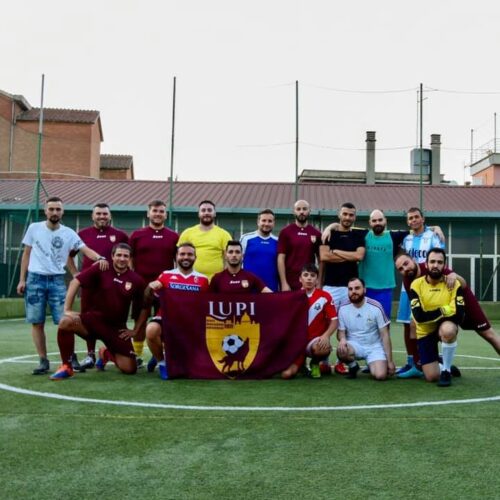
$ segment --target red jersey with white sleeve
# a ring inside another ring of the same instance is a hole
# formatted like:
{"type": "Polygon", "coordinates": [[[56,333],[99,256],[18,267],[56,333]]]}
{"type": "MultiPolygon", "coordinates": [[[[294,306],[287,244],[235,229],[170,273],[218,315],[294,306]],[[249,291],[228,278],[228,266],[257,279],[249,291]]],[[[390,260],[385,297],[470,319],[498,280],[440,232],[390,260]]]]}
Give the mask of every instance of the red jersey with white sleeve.
{"type": "MultiPolygon", "coordinates": [[[[206,276],[194,270],[189,274],[185,275],[178,270],[180,269],[173,269],[162,272],[160,276],[156,279],[163,285],[163,288],[194,292],[204,292],[208,290],[209,286],[209,281],[206,276]]],[[[162,317],[161,307],[155,317],[162,317]]]]}
{"type": "Polygon", "coordinates": [[[309,307],[308,312],[308,328],[307,337],[308,341],[321,336],[328,328],[332,320],[337,318],[337,312],[331,296],[328,292],[320,289],[314,289],[311,295],[307,294],[309,307]]]}

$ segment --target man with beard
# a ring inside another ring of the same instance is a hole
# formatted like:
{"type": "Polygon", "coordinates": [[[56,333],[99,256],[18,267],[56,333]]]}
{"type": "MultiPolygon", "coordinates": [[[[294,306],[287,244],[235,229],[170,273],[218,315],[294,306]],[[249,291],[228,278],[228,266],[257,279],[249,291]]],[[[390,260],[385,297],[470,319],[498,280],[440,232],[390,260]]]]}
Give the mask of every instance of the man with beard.
{"type": "Polygon", "coordinates": [[[193,244],[196,249],[197,255],[195,266],[195,270],[205,275],[210,280],[214,274],[221,271],[224,267],[224,252],[228,243],[232,238],[228,232],[215,224],[216,216],[216,211],[215,204],[209,200],[204,200],[199,203],[198,215],[200,223],[184,230],[181,234],[179,240],[179,244],[189,242],[193,244]]]}
{"type": "MultiPolygon", "coordinates": [[[[165,271],[154,281],[150,283],[146,289],[145,295],[148,299],[156,292],[164,288],[196,292],[203,292],[208,290],[209,282],[207,277],[193,269],[196,259],[196,252],[195,247],[189,242],[178,245],[176,259],[177,268],[165,271]]],[[[151,319],[146,328],[146,337],[149,348],[155,360],[159,360],[158,365],[160,378],[164,380],[168,379],[167,368],[164,353],[164,346],[162,340],[162,313],[161,307],[157,314],[151,319]]]]}
{"type": "Polygon", "coordinates": [[[235,240],[230,240],[227,244],[225,253],[226,267],[223,271],[214,275],[210,283],[210,291],[217,293],[272,293],[271,289],[267,287],[263,280],[254,274],[242,268],[242,246],[240,242],[235,240]]]}
{"type": "MultiPolygon", "coordinates": [[[[147,216],[149,220],[148,226],[134,231],[129,238],[133,256],[132,267],[137,274],[147,283],[155,280],[163,270],[174,268],[176,247],[179,237],[177,233],[165,227],[165,223],[167,215],[165,202],[159,200],[153,200],[148,206],[147,216]]],[[[138,365],[142,365],[142,359],[145,334],[145,330],[141,329],[134,338],[133,343],[138,359],[138,365]]],[[[137,321],[141,312],[140,306],[134,305],[132,311],[132,318],[137,321]]],[[[153,366],[148,366],[148,370],[154,370],[155,363],[153,359],[153,366]]],[[[154,304],[155,310],[158,309],[159,303],[155,300],[154,304]]]]}
{"type": "Polygon", "coordinates": [[[320,231],[308,223],[310,215],[310,206],[308,202],[304,200],[298,200],[294,205],[294,210],[295,222],[286,226],[280,231],[278,241],[278,249],[277,264],[281,287],[281,291],[299,290],[301,288],[300,277],[301,271],[304,265],[316,262],[321,235],[320,231]]]}
{"type": "Polygon", "coordinates": [[[45,204],[45,210],[46,221],[31,223],[22,241],[24,248],[21,262],[19,282],[17,286],[17,293],[25,297],[26,321],[32,324],[32,338],[40,360],[39,366],[32,371],[34,375],[44,374],[49,371],[50,365],[47,356],[45,327],[46,308],[48,303],[54,324],[58,324],[63,314],[63,305],[66,292],[65,279],[65,265],[69,264],[69,252],[81,250],[85,256],[95,262],[104,258],[94,251],[87,247],[74,231],[60,223],[64,213],[62,200],[57,197],[50,197],[45,204]]]}
{"type": "MultiPolygon", "coordinates": [[[[93,206],[91,217],[93,225],[79,231],[78,234],[85,245],[92,249],[105,258],[109,264],[111,261],[111,253],[114,245],[120,243],[128,243],[128,235],[124,232],[111,226],[111,212],[108,204],[104,203],[98,203],[93,206]]],[[[87,341],[87,355],[79,365],[75,354],[72,364],[73,368],[83,370],[94,367],[96,359],[95,352],[95,339],[90,337],[87,341]]],[[[88,293],[88,289],[81,288],[81,311],[86,312],[92,309],[92,295],[88,293]]],[[[82,271],[87,269],[94,263],[84,255],[81,268],[82,271]]]]}
{"type": "MultiPolygon", "coordinates": [[[[500,354],[500,337],[492,328],[477,299],[464,280],[450,269],[445,266],[443,274],[449,288],[454,286],[455,280],[459,280],[462,287],[465,305],[464,308],[464,318],[460,326],[464,330],[473,330],[485,340],[490,343],[497,353],[500,354]]],[[[396,268],[403,277],[403,284],[408,294],[410,290],[411,284],[415,279],[428,274],[428,269],[424,263],[417,264],[408,254],[402,254],[396,258],[395,264],[396,268]]]]}
{"type": "Polygon", "coordinates": [[[464,319],[464,302],[463,291],[457,279],[451,289],[447,285],[443,273],[446,261],[446,255],[444,250],[440,248],[433,248],[428,251],[426,258],[427,275],[416,279],[412,282],[409,294],[412,315],[416,323],[417,346],[425,379],[430,382],[438,381],[438,386],[446,387],[451,385],[451,368],[457,345],[458,326],[464,319]],[[438,344],[440,340],[442,344],[442,369],[440,372],[438,344]]]}
{"type": "Polygon", "coordinates": [[[240,239],[243,251],[243,267],[261,278],[271,290],[278,291],[279,287],[279,276],[277,266],[277,250],[278,238],[272,234],[275,222],[275,216],[273,211],[269,209],[265,209],[258,214],[257,221],[257,230],[243,235],[240,239]]]}
{"type": "Polygon", "coordinates": [[[127,374],[135,374],[137,369],[136,357],[130,340],[142,329],[147,318],[148,310],[142,308],[144,296],[145,283],[140,276],[129,268],[131,253],[131,247],[123,242],[113,246],[111,267],[103,272],[96,265],[82,272],[70,282],[64,305],[64,315],[58,327],[57,339],[63,365],[50,377],[54,382],[72,377],[74,373],[71,363],[71,356],[74,351],[75,334],[85,339],[91,336],[100,340],[106,345],[99,350],[99,358],[96,363],[96,368],[103,371],[108,361],[113,361],[121,372],[127,374]],[[92,310],[86,312],[78,313],[72,311],[74,300],[80,287],[89,289],[95,297],[92,310]],[[131,302],[142,310],[133,331],[126,328],[131,302]]]}
{"type": "Polygon", "coordinates": [[[348,292],[349,302],[342,303],[338,310],[338,320],[339,318],[337,357],[342,361],[348,364],[349,371],[346,378],[356,379],[359,366],[356,360],[363,359],[367,362],[371,375],[377,380],[383,380],[394,374],[395,366],[392,357],[392,349],[388,326],[390,321],[386,316],[380,303],[367,297],[364,281],[359,278],[351,278],[348,283],[348,292]]]}

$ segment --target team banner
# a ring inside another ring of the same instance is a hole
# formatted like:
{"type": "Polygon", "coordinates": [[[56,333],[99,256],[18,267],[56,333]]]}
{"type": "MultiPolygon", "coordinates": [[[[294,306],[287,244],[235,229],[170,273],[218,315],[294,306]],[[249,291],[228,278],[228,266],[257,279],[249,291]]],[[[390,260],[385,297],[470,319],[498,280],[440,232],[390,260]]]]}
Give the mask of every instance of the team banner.
{"type": "Polygon", "coordinates": [[[228,294],[198,293],[166,289],[161,297],[163,310],[163,331],[169,377],[178,377],[212,379],[256,379],[270,377],[288,367],[304,350],[306,345],[308,304],[306,296],[302,291],[270,294],[228,294]]]}

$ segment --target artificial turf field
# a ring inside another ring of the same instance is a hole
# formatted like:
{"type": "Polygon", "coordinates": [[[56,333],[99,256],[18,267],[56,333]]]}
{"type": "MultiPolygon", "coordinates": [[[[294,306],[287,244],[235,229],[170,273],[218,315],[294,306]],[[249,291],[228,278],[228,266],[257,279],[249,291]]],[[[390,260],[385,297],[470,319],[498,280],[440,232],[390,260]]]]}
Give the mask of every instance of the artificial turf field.
{"type": "MultiPolygon", "coordinates": [[[[454,380],[451,388],[440,388],[419,380],[393,380],[377,383],[364,374],[351,381],[337,375],[311,379],[248,381],[162,380],[142,369],[137,376],[123,376],[111,364],[104,374],[91,370],[63,382],[51,382],[48,377],[30,375],[37,362],[28,326],[22,320],[0,322],[0,498],[66,499],[109,498],[207,499],[372,498],[422,499],[500,498],[500,359],[491,347],[473,332],[460,332],[456,363],[462,370],[462,378],[454,380]],[[68,399],[53,399],[54,394],[68,399]]],[[[401,328],[393,323],[392,336],[396,364],[404,362],[401,328]]],[[[48,342],[52,369],[58,365],[54,326],[49,327],[48,342]]]]}

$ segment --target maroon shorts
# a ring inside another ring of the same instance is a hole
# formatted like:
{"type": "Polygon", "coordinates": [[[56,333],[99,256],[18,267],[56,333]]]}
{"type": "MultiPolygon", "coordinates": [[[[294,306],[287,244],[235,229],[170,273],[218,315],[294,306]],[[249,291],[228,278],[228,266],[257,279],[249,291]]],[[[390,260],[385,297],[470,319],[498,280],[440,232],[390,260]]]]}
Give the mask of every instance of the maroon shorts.
{"type": "Polygon", "coordinates": [[[463,291],[465,307],[464,305],[465,312],[464,319],[460,326],[463,330],[473,330],[481,332],[489,329],[491,326],[482,309],[477,299],[468,286],[463,291]]]}
{"type": "Polygon", "coordinates": [[[118,354],[135,359],[136,356],[130,339],[126,340],[119,338],[119,330],[126,328],[126,325],[114,325],[107,322],[101,313],[94,311],[81,313],[81,319],[83,324],[88,331],[91,337],[101,340],[112,354],[118,354]]]}

